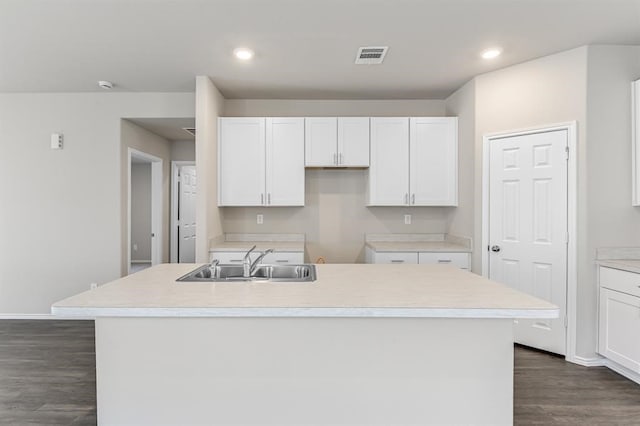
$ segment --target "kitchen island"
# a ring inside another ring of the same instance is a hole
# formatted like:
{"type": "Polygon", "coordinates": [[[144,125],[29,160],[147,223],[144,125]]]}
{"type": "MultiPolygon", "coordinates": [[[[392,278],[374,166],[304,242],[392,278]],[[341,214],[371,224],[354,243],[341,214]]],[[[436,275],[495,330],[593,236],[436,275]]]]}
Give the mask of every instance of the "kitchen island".
{"type": "Polygon", "coordinates": [[[183,425],[210,424],[336,425],[512,424],[513,376],[512,318],[552,318],[558,315],[556,306],[448,265],[317,265],[317,281],[301,283],[261,282],[205,283],[175,282],[177,278],[200,265],[192,264],[159,265],[53,304],[52,313],[63,316],[96,316],[96,362],[98,419],[100,424],[178,424],[183,425]]]}

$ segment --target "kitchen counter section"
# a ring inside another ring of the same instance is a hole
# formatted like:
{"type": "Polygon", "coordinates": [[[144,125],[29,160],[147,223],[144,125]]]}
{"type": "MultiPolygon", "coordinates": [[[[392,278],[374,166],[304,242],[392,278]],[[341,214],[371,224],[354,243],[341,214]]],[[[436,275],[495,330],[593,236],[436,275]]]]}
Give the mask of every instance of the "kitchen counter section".
{"type": "Polygon", "coordinates": [[[316,265],[318,278],[315,282],[297,283],[267,282],[199,283],[175,282],[177,278],[201,265],[195,264],[161,264],[58,302],[52,306],[52,314],[65,316],[128,317],[397,317],[420,318],[555,318],[558,314],[557,306],[448,265],[402,265],[336,264],[316,265]]]}
{"type": "Polygon", "coordinates": [[[634,247],[606,247],[606,248],[597,248],[596,263],[598,265],[615,269],[636,273],[640,273],[640,248],[634,247]]]}
{"type": "Polygon", "coordinates": [[[461,237],[445,234],[366,234],[365,241],[366,246],[377,252],[453,252],[470,253],[472,250],[471,238],[461,237]]]}

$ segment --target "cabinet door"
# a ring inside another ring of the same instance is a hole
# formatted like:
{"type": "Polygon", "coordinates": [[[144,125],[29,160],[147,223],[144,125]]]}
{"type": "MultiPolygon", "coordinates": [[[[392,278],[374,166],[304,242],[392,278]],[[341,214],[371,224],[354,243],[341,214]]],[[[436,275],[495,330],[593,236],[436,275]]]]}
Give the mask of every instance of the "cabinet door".
{"type": "Polygon", "coordinates": [[[304,263],[304,252],[274,252],[269,254],[264,258],[262,263],[267,264],[299,264],[304,263]]]}
{"type": "Polygon", "coordinates": [[[351,167],[369,167],[369,142],[370,138],[369,121],[369,117],[338,117],[338,166],[351,167]]]}
{"type": "Polygon", "coordinates": [[[635,372],[640,373],[640,327],[640,298],[604,288],[600,288],[599,335],[598,350],[600,354],[635,372]]]}
{"type": "Polygon", "coordinates": [[[369,205],[376,206],[399,206],[408,204],[409,194],[409,118],[385,118],[371,117],[371,161],[369,171],[369,205]]]}
{"type": "Polygon", "coordinates": [[[265,194],[265,118],[219,118],[218,163],[218,185],[219,193],[218,206],[257,206],[262,205],[265,194]]]}
{"type": "Polygon", "coordinates": [[[304,206],[305,181],[304,158],[304,118],[268,118],[266,123],[267,127],[266,144],[266,204],[270,206],[304,206]]]}
{"type": "Polygon", "coordinates": [[[456,206],[458,202],[457,198],[457,117],[452,117],[410,118],[410,184],[411,204],[425,206],[456,206]]]}
{"type": "Polygon", "coordinates": [[[332,167],[337,166],[338,153],[337,150],[337,118],[333,117],[315,117],[313,118],[305,118],[305,133],[304,137],[305,153],[305,165],[309,167],[332,167]]]}

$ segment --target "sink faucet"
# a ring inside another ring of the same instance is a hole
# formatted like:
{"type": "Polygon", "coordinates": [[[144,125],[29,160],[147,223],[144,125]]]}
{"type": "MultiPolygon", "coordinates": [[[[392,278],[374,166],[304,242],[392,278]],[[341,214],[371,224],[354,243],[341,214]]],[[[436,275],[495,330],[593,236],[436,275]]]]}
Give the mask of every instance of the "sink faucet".
{"type": "Polygon", "coordinates": [[[247,278],[251,277],[255,270],[262,260],[266,255],[273,252],[273,249],[268,249],[261,253],[255,261],[251,262],[250,255],[256,247],[255,245],[248,250],[244,257],[243,262],[243,277],[247,278]]]}

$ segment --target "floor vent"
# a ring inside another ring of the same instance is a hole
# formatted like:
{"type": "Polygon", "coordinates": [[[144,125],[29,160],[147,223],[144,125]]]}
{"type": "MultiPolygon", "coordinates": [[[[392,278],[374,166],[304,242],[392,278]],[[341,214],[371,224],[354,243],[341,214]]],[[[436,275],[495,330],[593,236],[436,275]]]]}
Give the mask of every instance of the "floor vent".
{"type": "Polygon", "coordinates": [[[388,50],[388,47],[384,46],[385,47],[359,47],[355,62],[357,64],[381,64],[383,61],[388,50]]]}
{"type": "Polygon", "coordinates": [[[195,137],[196,135],[196,129],[194,128],[184,127],[182,129],[190,134],[195,137]]]}

